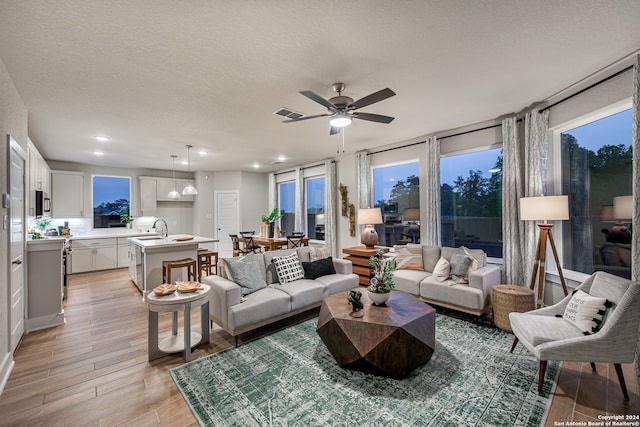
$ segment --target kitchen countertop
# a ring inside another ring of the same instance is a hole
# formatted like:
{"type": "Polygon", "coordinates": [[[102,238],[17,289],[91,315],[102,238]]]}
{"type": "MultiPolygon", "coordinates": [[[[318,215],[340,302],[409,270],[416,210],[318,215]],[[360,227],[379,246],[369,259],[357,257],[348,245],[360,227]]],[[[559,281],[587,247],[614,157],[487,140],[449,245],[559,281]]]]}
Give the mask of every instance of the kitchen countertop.
{"type": "Polygon", "coordinates": [[[219,242],[215,239],[206,237],[194,236],[182,234],[176,234],[174,235],[170,235],[166,238],[161,238],[160,236],[134,237],[129,238],[129,241],[145,249],[173,247],[180,246],[185,246],[203,243],[219,242]],[[187,237],[191,237],[193,239],[181,241],[175,239],[185,238],[187,237]]]}
{"type": "MultiPolygon", "coordinates": [[[[158,236],[158,234],[154,232],[135,232],[134,231],[127,233],[106,233],[94,234],[76,235],[72,235],[71,240],[93,239],[106,238],[128,238],[140,236],[158,236]]],[[[61,239],[58,236],[57,239],[61,239]]]]}

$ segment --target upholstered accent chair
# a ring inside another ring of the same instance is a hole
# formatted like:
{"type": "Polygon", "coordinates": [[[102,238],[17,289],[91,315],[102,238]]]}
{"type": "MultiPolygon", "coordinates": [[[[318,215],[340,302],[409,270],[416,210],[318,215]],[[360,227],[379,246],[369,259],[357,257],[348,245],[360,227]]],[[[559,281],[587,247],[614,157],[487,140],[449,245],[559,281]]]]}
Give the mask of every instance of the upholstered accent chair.
{"type": "Polygon", "coordinates": [[[584,332],[564,317],[565,311],[574,295],[570,294],[555,305],[523,313],[510,313],[509,317],[515,338],[511,349],[511,353],[519,342],[540,360],[538,384],[538,391],[541,391],[548,360],[591,362],[591,367],[595,371],[595,362],[606,363],[613,363],[620,383],[625,400],[629,399],[621,367],[621,363],[632,363],[635,357],[640,321],[640,284],[605,272],[596,272],[579,285],[576,291],[580,290],[593,297],[606,298],[607,302],[602,319],[596,322],[593,331],[584,332]]]}

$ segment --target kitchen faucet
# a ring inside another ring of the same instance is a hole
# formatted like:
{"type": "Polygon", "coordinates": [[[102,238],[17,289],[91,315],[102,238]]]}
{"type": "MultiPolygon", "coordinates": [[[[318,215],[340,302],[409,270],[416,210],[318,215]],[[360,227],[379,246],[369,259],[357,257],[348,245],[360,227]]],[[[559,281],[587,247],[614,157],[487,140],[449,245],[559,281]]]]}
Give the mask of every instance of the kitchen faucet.
{"type": "Polygon", "coordinates": [[[154,222],[152,226],[155,230],[156,232],[162,236],[162,238],[167,238],[168,236],[168,226],[166,222],[163,218],[157,218],[154,222]],[[159,227],[155,228],[158,223],[159,222],[161,223],[159,227]],[[160,231],[157,230],[160,229],[160,231]]]}

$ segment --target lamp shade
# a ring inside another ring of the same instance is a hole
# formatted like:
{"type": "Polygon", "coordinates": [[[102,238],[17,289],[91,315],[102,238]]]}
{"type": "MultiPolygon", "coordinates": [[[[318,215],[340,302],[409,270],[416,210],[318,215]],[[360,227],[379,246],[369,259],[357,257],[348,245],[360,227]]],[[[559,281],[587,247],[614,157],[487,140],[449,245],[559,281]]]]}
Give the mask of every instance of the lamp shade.
{"type": "Polygon", "coordinates": [[[375,224],[382,224],[383,222],[380,208],[362,208],[358,210],[358,224],[362,225],[375,224]]]}
{"type": "Polygon", "coordinates": [[[615,222],[614,220],[613,207],[612,205],[605,205],[601,207],[600,217],[600,221],[605,222],[615,222]]]}
{"type": "Polygon", "coordinates": [[[520,198],[520,220],[569,220],[568,201],[568,196],[564,195],[565,196],[550,196],[530,197],[520,198]]]}
{"type": "Polygon", "coordinates": [[[418,208],[406,208],[404,212],[403,217],[405,221],[420,221],[420,209],[418,208]]]}
{"type": "Polygon", "coordinates": [[[619,196],[613,198],[613,216],[615,220],[626,221],[631,221],[633,213],[633,196],[619,196]]]}

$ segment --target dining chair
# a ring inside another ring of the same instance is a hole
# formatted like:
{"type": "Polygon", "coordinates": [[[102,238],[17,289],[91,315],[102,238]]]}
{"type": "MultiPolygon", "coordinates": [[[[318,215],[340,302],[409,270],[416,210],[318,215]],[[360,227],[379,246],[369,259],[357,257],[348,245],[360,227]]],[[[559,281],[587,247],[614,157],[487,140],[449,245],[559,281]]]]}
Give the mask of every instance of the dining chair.
{"type": "Polygon", "coordinates": [[[241,254],[245,255],[251,252],[256,253],[261,253],[260,246],[255,244],[253,237],[255,235],[255,231],[241,231],[240,234],[242,237],[242,241],[244,245],[240,250],[241,254]]]}
{"type": "Polygon", "coordinates": [[[228,234],[231,239],[233,247],[233,257],[238,257],[241,253],[241,251],[239,243],[239,239],[237,234],[228,234]]]}
{"type": "Polygon", "coordinates": [[[303,246],[303,238],[305,237],[304,233],[300,234],[296,234],[288,235],[286,236],[287,240],[287,247],[288,249],[301,247],[303,246]]]}

